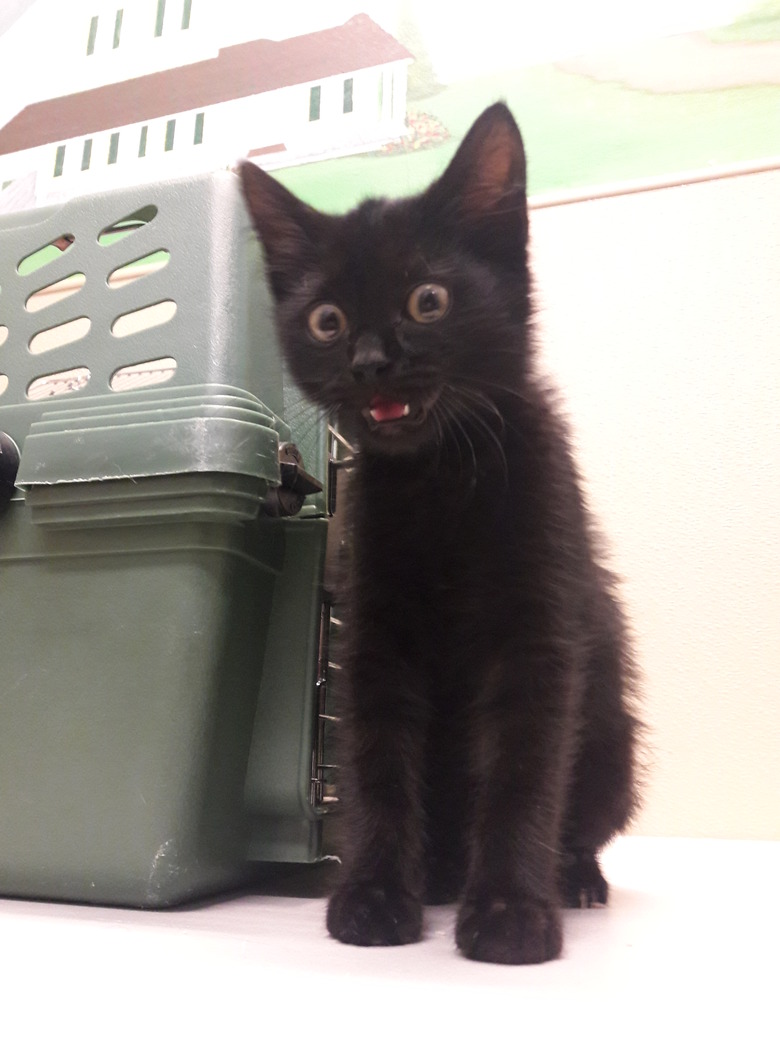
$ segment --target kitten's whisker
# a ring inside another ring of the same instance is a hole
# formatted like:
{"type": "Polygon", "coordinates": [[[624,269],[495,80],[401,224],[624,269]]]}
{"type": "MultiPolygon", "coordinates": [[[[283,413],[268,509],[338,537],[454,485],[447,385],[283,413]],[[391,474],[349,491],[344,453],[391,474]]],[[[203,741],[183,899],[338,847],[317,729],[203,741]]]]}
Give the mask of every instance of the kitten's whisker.
{"type": "MultiPolygon", "coordinates": [[[[470,454],[471,468],[471,482],[473,487],[477,477],[478,465],[476,452],[473,440],[469,432],[466,420],[475,418],[473,411],[470,408],[464,416],[463,409],[458,407],[459,388],[448,384],[444,388],[451,400],[440,400],[442,407],[450,421],[450,426],[457,428],[452,430],[452,437],[458,450],[462,466],[463,458],[460,448],[461,441],[465,442],[470,454]]],[[[479,425],[483,425],[480,420],[479,425]]]]}
{"type": "MultiPolygon", "coordinates": [[[[446,401],[442,401],[440,397],[437,406],[447,420],[449,420],[448,427],[450,431],[453,424],[457,427],[469,448],[471,456],[471,463],[472,483],[475,478],[477,465],[476,458],[471,440],[459,419],[455,410],[447,405],[446,401]]],[[[464,463],[463,454],[461,450],[461,437],[456,436],[453,431],[449,441],[454,443],[458,455],[461,471],[464,469],[464,463]]],[[[442,443],[445,443],[443,435],[445,429],[441,427],[442,431],[442,443]]]]}
{"type": "MultiPolygon", "coordinates": [[[[460,404],[461,408],[467,409],[468,420],[476,427],[484,433],[495,446],[504,477],[504,483],[508,483],[508,468],[503,445],[500,437],[495,431],[482,413],[486,411],[497,418],[502,432],[505,427],[504,419],[490,398],[478,391],[459,386],[448,384],[446,388],[455,405],[460,404]]],[[[465,430],[462,422],[458,421],[458,425],[462,433],[467,437],[472,454],[474,454],[474,445],[465,430]]]]}
{"type": "Polygon", "coordinates": [[[483,407],[489,411],[497,417],[503,430],[505,425],[504,418],[494,401],[489,397],[481,392],[465,386],[460,386],[457,391],[464,397],[473,400],[478,406],[483,407]]]}

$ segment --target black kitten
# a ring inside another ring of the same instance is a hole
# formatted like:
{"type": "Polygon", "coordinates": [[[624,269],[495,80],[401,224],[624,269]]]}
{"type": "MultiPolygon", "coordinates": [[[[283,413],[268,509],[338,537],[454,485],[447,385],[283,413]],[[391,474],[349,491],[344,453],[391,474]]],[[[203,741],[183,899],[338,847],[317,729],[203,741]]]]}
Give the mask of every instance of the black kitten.
{"type": "Polygon", "coordinates": [[[329,903],[327,924],[336,939],[360,945],[409,943],[421,938],[423,903],[459,899],[456,944],[467,957],[511,964],[556,958],[562,948],[560,906],[605,903],[607,888],[596,853],[628,820],[634,807],[635,720],[628,705],[630,666],[624,627],[609,573],[597,562],[593,536],[564,427],[549,393],[534,376],[531,345],[524,148],[509,109],[498,103],[479,117],[441,178],[422,195],[398,201],[369,200],[341,218],[311,209],[251,164],[241,166],[244,191],[265,251],[280,336],[290,370],[306,395],[336,416],[341,432],[360,449],[351,482],[352,565],[345,597],[350,626],[341,788],[345,833],[340,882],[329,903]]]}

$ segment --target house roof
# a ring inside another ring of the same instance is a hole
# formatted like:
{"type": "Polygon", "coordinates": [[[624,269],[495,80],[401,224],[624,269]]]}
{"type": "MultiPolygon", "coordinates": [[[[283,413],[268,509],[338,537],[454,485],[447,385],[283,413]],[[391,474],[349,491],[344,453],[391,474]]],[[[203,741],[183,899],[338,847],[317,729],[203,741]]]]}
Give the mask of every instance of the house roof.
{"type": "Polygon", "coordinates": [[[278,89],[393,62],[413,59],[407,49],[366,15],[358,14],[340,26],[279,41],[260,39],[221,49],[215,58],[44,101],[26,107],[0,130],[0,155],[70,139],[278,89]]]}

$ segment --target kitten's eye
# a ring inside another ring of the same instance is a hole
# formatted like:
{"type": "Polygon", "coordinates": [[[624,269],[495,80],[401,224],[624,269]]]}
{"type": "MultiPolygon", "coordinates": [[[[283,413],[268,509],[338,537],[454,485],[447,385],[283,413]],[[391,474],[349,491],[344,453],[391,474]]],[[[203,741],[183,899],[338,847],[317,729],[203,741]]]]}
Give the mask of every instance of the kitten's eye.
{"type": "Polygon", "coordinates": [[[334,304],[324,303],[313,308],[308,317],[308,327],[312,336],[320,343],[330,343],[336,340],[347,329],[347,320],[343,311],[334,304]]]}
{"type": "Polygon", "coordinates": [[[433,283],[426,283],[416,287],[409,296],[407,303],[408,314],[418,323],[434,323],[443,317],[449,309],[450,303],[450,295],[446,287],[433,283]]]}

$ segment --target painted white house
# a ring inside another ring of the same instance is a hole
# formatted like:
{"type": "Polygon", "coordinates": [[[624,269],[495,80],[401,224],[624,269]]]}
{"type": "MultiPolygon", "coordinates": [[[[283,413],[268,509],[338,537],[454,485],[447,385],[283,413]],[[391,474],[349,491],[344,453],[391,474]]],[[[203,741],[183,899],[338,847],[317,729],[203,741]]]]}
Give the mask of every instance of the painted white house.
{"type": "Polygon", "coordinates": [[[4,186],[34,174],[37,205],[124,184],[160,179],[229,165],[247,155],[268,169],[372,149],[405,134],[407,70],[413,56],[394,38],[365,14],[355,15],[344,24],[281,40],[255,39],[210,51],[203,33],[191,33],[192,0],[143,0],[143,4],[102,14],[89,16],[70,42],[79,44],[81,65],[95,58],[93,74],[99,85],[29,103],[0,127],[0,184],[4,186]],[[127,69],[144,67],[138,53],[145,45],[154,53],[152,71],[116,80],[110,52],[120,50],[127,38],[127,69]],[[153,51],[168,33],[173,42],[166,50],[153,51]]]}
{"type": "MultiPolygon", "coordinates": [[[[3,84],[13,83],[14,89],[0,91],[0,126],[10,121],[22,108],[43,100],[75,93],[216,56],[220,46],[233,41],[214,31],[217,7],[231,0],[67,0],[36,0],[0,38],[0,65],[3,69],[3,84]]],[[[347,20],[334,18],[331,23],[347,20]]]]}

